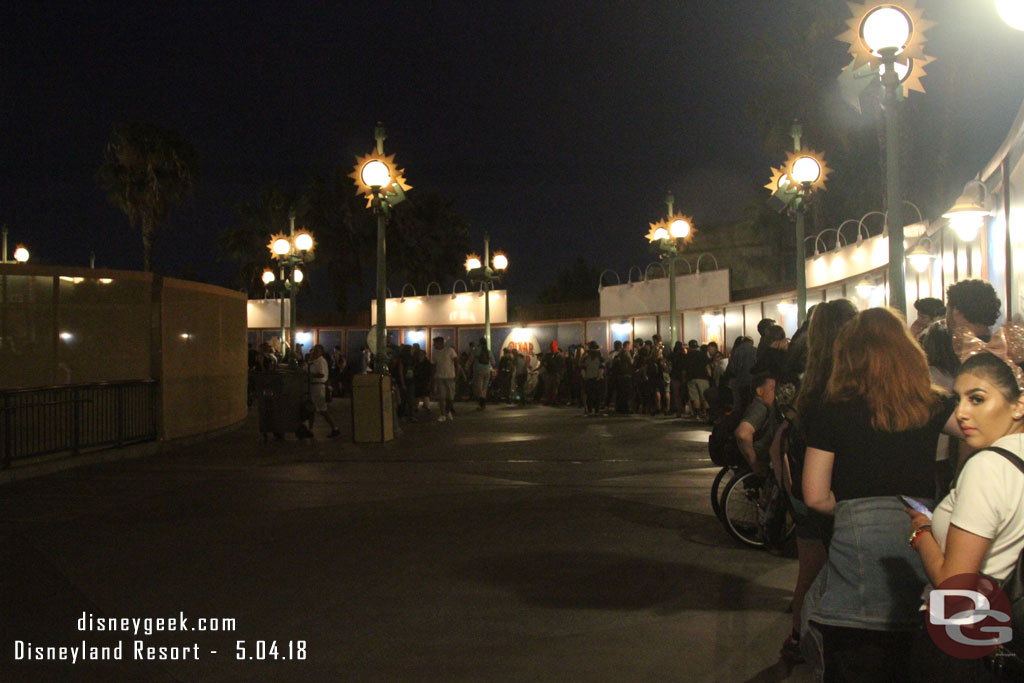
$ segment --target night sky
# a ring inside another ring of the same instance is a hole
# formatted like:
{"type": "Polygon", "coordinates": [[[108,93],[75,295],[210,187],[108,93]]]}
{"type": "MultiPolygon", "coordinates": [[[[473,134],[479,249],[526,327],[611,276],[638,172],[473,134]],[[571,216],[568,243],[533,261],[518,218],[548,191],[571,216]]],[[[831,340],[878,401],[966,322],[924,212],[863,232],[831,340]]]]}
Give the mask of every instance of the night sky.
{"type": "MultiPolygon", "coordinates": [[[[37,263],[87,265],[91,249],[99,267],[141,268],[141,240],[122,213],[108,205],[93,176],[115,125],[143,119],[178,130],[198,148],[203,164],[194,197],[156,239],[155,269],[231,285],[232,266],[219,261],[213,245],[218,230],[236,220],[235,204],[253,200],[271,183],[297,187],[372,149],[374,123],[381,119],[389,130],[385,150],[395,154],[414,190],[435,190],[456,200],[456,207],[469,221],[478,251],[485,229],[513,261],[508,286],[514,303],[525,302],[577,256],[624,274],[630,265],[647,263],[646,224],[663,216],[665,190],[674,190],[678,208],[694,215],[698,226],[738,218],[784,153],[767,154],[744,111],[771,75],[745,67],[736,48],[792,19],[782,0],[698,2],[472,2],[134,3],[6,3],[0,14],[3,57],[0,104],[0,222],[8,224],[12,242],[26,242],[37,263]]],[[[964,181],[975,173],[1002,141],[1024,94],[1024,36],[1002,25],[989,2],[921,2],[928,17],[946,21],[931,31],[928,53],[938,57],[923,83],[942,97],[943,60],[974,59],[979,65],[960,134],[977,138],[976,155],[965,160],[964,181]],[[970,16],[955,7],[976,7],[970,16]]]]}

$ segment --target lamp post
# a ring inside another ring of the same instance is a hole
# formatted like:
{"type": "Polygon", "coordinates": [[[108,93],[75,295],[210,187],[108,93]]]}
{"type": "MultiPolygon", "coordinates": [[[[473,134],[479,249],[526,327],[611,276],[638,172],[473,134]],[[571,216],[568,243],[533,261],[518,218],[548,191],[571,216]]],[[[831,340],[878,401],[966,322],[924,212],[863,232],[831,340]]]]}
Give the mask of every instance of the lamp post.
{"type": "Polygon", "coordinates": [[[675,344],[679,340],[677,320],[677,308],[675,278],[676,274],[676,260],[687,244],[691,242],[696,231],[691,217],[674,212],[674,196],[670,191],[666,197],[667,214],[666,218],[651,224],[647,237],[650,242],[655,245],[662,260],[668,262],[669,312],[669,324],[670,348],[674,348],[675,344]]]}
{"type": "Polygon", "coordinates": [[[367,206],[372,208],[377,220],[376,322],[375,349],[378,360],[375,364],[375,372],[382,375],[387,373],[387,364],[379,359],[386,357],[386,227],[391,208],[405,199],[405,191],[411,189],[402,175],[404,171],[395,166],[394,155],[385,156],[383,148],[386,132],[382,124],[378,122],[374,135],[376,142],[375,151],[358,158],[354,171],[349,175],[354,178],[358,190],[367,200],[367,206]]]}
{"type": "Polygon", "coordinates": [[[16,245],[12,260],[8,258],[8,230],[6,224],[2,228],[2,253],[0,253],[0,263],[24,263],[28,261],[30,256],[29,252],[25,246],[21,244],[16,245]]]}
{"type": "Polygon", "coordinates": [[[797,309],[798,327],[806,320],[807,296],[806,286],[805,217],[807,203],[815,190],[824,190],[827,177],[831,170],[826,164],[823,153],[812,150],[801,150],[802,129],[799,123],[794,123],[791,130],[795,150],[788,154],[787,160],[783,167],[777,169],[773,168],[773,175],[770,181],[765,187],[773,192],[773,199],[782,206],[783,211],[787,209],[795,216],[796,248],[797,309]]]}
{"type": "MultiPolygon", "coordinates": [[[[295,356],[296,296],[297,290],[303,279],[302,265],[312,260],[315,243],[311,234],[304,229],[295,231],[295,210],[289,212],[289,235],[280,233],[273,235],[268,246],[272,256],[278,262],[280,279],[283,288],[289,292],[290,317],[288,338],[293,350],[292,357],[292,365],[297,363],[295,356]]],[[[283,301],[282,296],[281,317],[281,341],[284,346],[285,324],[283,301]]],[[[276,279],[272,271],[266,270],[263,276],[264,283],[268,284],[276,279]]]]}
{"type": "Polygon", "coordinates": [[[489,236],[485,231],[484,238],[484,255],[482,260],[475,254],[468,254],[465,264],[468,276],[473,281],[479,281],[483,285],[485,309],[485,338],[489,354],[492,354],[491,343],[489,306],[490,292],[493,288],[493,283],[501,278],[508,265],[507,256],[501,252],[495,252],[492,260],[489,251],[489,236]]]}
{"type": "Polygon", "coordinates": [[[884,91],[883,103],[885,124],[886,186],[886,201],[889,242],[889,278],[890,290],[889,305],[907,314],[906,297],[901,186],[899,156],[899,106],[904,90],[917,89],[923,91],[919,82],[923,71],[921,67],[932,59],[923,54],[924,32],[933,23],[923,19],[921,10],[915,8],[915,0],[908,0],[898,3],[870,0],[860,5],[850,4],[853,17],[846,22],[850,29],[837,38],[850,44],[850,53],[854,56],[853,69],[868,63],[877,68],[884,91]]]}

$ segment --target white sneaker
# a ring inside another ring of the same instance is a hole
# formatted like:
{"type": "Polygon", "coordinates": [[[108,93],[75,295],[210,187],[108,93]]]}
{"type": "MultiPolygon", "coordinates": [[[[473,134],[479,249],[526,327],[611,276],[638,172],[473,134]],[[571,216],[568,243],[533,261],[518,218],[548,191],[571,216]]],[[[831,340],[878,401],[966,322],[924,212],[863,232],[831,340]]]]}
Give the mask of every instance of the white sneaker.
{"type": "Polygon", "coordinates": [[[447,412],[447,419],[450,421],[454,421],[454,417],[453,413],[449,412],[448,414],[447,412]]]}
{"type": "Polygon", "coordinates": [[[439,422],[445,422],[446,420],[446,419],[445,415],[442,415],[437,418],[438,423],[439,422]]]}

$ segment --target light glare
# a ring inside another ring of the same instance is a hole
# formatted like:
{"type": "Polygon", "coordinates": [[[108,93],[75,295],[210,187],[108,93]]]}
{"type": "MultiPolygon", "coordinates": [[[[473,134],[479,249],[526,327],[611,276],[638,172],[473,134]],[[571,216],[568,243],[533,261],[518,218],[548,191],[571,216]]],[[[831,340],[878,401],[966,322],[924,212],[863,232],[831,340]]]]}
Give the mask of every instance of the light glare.
{"type": "Polygon", "coordinates": [[[508,266],[508,260],[506,256],[502,253],[498,252],[493,256],[492,262],[494,269],[499,270],[505,270],[508,266]]]}
{"type": "Polygon", "coordinates": [[[14,260],[19,263],[26,263],[29,259],[29,251],[22,245],[18,245],[14,252],[14,260]]]}
{"type": "Polygon", "coordinates": [[[294,242],[297,249],[301,251],[309,251],[313,246],[313,238],[308,232],[300,232],[295,235],[294,242]]]}

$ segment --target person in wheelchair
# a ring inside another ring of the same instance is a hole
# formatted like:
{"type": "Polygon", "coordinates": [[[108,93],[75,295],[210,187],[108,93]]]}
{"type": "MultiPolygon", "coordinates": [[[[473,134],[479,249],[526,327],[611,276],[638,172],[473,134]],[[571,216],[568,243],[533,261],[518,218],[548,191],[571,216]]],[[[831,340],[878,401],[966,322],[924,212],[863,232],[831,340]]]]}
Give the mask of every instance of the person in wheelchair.
{"type": "Polygon", "coordinates": [[[760,373],[754,377],[752,384],[755,394],[734,433],[738,448],[753,472],[763,477],[769,473],[770,451],[777,422],[774,408],[776,379],[768,373],[760,373]]]}

